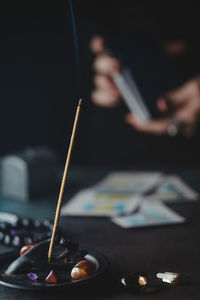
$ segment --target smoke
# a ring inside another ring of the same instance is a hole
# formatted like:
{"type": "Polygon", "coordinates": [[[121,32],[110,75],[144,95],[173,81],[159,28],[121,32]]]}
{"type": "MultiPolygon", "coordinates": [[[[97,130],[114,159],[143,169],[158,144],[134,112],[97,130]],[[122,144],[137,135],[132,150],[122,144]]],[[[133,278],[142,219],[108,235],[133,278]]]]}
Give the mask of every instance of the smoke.
{"type": "Polygon", "coordinates": [[[69,0],[69,5],[71,17],[72,23],[73,32],[74,40],[75,55],[76,67],[77,81],[78,87],[77,87],[80,92],[81,89],[81,73],[80,60],[79,47],[78,42],[78,38],[76,22],[73,8],[72,4],[72,0],[69,0]]]}

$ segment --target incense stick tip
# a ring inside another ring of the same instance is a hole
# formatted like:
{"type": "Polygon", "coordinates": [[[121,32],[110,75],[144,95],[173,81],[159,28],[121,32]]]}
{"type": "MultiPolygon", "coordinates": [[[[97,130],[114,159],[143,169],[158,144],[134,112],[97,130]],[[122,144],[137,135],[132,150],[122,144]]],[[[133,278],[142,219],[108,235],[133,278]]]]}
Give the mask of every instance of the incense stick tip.
{"type": "Polygon", "coordinates": [[[83,99],[81,97],[79,100],[78,106],[82,106],[81,105],[83,101],[83,99]]]}

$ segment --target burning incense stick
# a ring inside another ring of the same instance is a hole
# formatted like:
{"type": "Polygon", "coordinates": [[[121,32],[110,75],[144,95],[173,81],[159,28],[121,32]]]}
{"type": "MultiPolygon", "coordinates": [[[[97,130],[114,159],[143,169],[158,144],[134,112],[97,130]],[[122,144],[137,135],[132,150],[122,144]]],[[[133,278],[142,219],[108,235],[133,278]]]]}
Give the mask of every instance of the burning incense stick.
{"type": "Polygon", "coordinates": [[[69,165],[74,141],[75,135],[79,117],[81,102],[82,104],[82,99],[80,99],[78,104],[74,121],[74,123],[71,138],[69,147],[66,161],[63,176],[60,191],[58,200],[57,205],[54,223],[49,249],[48,254],[48,260],[50,263],[52,252],[53,246],[55,238],[56,231],[58,224],[62,203],[65,185],[68,172],[69,165]]]}

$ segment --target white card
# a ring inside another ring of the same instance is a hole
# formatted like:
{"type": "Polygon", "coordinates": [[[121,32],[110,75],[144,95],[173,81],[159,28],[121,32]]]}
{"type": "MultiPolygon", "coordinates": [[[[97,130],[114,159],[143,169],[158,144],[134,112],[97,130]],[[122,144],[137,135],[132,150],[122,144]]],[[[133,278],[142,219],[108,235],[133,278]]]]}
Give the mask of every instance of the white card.
{"type": "Polygon", "coordinates": [[[185,218],[176,213],[162,203],[155,201],[144,200],[142,203],[140,210],[135,214],[130,214],[125,216],[112,218],[112,222],[113,222],[123,228],[145,227],[147,226],[166,225],[179,223],[183,223],[185,220],[185,218]]]}
{"type": "Polygon", "coordinates": [[[115,172],[111,173],[98,184],[94,186],[95,190],[103,192],[112,192],[131,193],[134,195],[139,195],[153,188],[159,184],[163,179],[162,173],[156,172],[142,172],[122,171],[118,171],[120,172],[115,172]]]}
{"type": "Polygon", "coordinates": [[[112,78],[114,83],[115,83],[119,90],[126,104],[129,109],[134,115],[139,120],[143,122],[147,121],[151,118],[150,113],[146,105],[145,104],[143,99],[140,93],[134,80],[132,75],[128,69],[125,69],[125,70],[119,73],[115,73],[112,78]]]}
{"type": "Polygon", "coordinates": [[[97,192],[93,189],[86,189],[88,190],[83,190],[78,193],[67,203],[63,207],[61,211],[62,216],[66,215],[85,216],[100,216],[109,217],[123,213],[126,214],[132,212],[138,205],[138,197],[133,196],[131,193],[117,193],[97,192]]]}
{"type": "Polygon", "coordinates": [[[197,200],[198,196],[199,196],[197,192],[195,191],[190,187],[179,177],[175,175],[164,176],[162,183],[158,187],[153,195],[151,195],[151,198],[155,200],[163,201],[168,202],[173,201],[190,200],[192,201],[197,200]]]}

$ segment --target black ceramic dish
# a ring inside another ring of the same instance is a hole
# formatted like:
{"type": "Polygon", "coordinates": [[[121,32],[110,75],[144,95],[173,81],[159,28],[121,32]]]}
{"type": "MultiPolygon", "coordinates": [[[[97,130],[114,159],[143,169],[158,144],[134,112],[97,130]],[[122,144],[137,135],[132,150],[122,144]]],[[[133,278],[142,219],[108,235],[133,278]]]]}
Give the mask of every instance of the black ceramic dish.
{"type": "Polygon", "coordinates": [[[40,278],[42,277],[44,278],[44,274],[40,274],[37,279],[32,281],[28,278],[27,274],[21,274],[13,276],[5,275],[5,271],[12,261],[14,261],[19,255],[18,251],[13,251],[0,255],[0,284],[4,286],[18,289],[29,290],[51,290],[61,288],[67,288],[75,286],[79,286],[83,284],[86,284],[100,276],[105,272],[108,266],[108,262],[104,255],[97,251],[92,249],[82,249],[87,251],[88,253],[84,258],[94,263],[96,268],[95,272],[91,275],[83,279],[77,280],[72,279],[69,271],[66,277],[66,281],[59,282],[54,284],[50,283],[46,283],[44,279],[40,278]]]}

